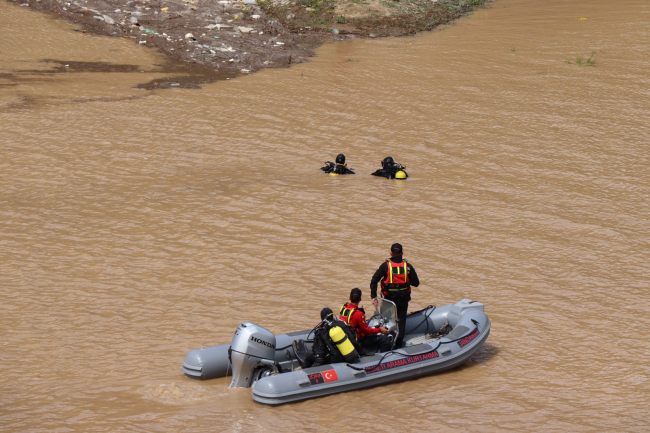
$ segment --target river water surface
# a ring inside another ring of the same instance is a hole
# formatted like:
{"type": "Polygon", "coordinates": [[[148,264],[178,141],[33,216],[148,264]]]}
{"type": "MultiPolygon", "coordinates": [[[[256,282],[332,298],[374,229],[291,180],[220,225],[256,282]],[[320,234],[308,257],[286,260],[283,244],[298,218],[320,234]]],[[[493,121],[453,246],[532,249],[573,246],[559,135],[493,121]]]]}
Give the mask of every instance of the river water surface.
{"type": "Polygon", "coordinates": [[[326,43],[310,63],[204,86],[202,90],[140,90],[133,87],[161,75],[150,71],[165,60],[154,52],[122,40],[90,36],[48,16],[0,1],[0,431],[384,431],[408,428],[415,431],[647,431],[649,394],[650,260],[650,5],[645,1],[500,0],[449,26],[417,37],[326,43]],[[486,345],[462,369],[421,379],[273,408],[253,403],[250,390],[227,390],[227,380],[195,381],[183,377],[180,364],[189,349],[227,343],[242,320],[259,323],[277,334],[314,327],[321,307],[339,308],[353,287],[362,287],[367,305],[370,278],[394,241],[402,243],[423,284],[414,293],[411,310],[470,298],[484,303],[493,328],[486,345]],[[407,166],[408,181],[392,181],[368,176],[388,154],[407,166]],[[343,151],[358,175],[330,179],[317,168],[343,151]],[[134,72],[82,72],[75,61],[133,65],[134,72]],[[594,50],[595,66],[585,63],[594,50]]]}

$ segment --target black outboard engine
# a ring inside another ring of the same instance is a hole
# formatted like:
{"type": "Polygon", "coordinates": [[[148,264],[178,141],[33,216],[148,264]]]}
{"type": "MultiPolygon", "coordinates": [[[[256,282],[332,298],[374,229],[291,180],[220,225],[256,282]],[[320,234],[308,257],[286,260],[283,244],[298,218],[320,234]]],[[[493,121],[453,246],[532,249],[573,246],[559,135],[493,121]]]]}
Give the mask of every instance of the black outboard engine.
{"type": "Polygon", "coordinates": [[[258,325],[248,322],[243,322],[238,328],[231,342],[230,353],[230,358],[232,365],[232,381],[229,387],[246,388],[251,386],[253,382],[262,377],[278,373],[279,371],[275,361],[275,355],[276,339],[273,333],[258,325]]]}

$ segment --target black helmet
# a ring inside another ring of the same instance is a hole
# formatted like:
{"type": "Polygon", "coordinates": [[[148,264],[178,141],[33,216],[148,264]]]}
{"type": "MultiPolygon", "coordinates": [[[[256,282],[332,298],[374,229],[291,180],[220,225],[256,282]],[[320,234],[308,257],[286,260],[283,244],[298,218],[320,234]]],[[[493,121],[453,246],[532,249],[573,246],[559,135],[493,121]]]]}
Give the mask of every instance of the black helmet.
{"type": "Polygon", "coordinates": [[[346,161],[345,155],[341,154],[339,154],[336,158],[336,163],[339,164],[345,164],[345,159],[346,161]]]}
{"type": "Polygon", "coordinates": [[[382,168],[386,168],[391,167],[394,165],[394,161],[392,157],[388,156],[390,157],[386,157],[382,162],[382,168]]]}
{"type": "Polygon", "coordinates": [[[326,317],[333,314],[333,311],[329,308],[326,307],[321,310],[320,317],[321,315],[321,320],[325,320],[326,317]]]}

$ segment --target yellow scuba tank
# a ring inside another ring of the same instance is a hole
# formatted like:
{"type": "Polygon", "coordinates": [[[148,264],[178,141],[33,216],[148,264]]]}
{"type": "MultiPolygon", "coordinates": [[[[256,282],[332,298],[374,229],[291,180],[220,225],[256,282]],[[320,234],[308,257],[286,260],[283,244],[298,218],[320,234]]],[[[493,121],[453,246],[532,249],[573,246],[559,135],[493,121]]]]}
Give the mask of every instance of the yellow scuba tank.
{"type": "Polygon", "coordinates": [[[329,175],[330,176],[338,176],[339,174],[334,172],[330,172],[329,175]]]}
{"type": "Polygon", "coordinates": [[[406,179],[406,173],[404,171],[400,170],[396,172],[395,177],[397,179],[406,179]]]}
{"type": "Polygon", "coordinates": [[[352,362],[356,361],[359,357],[358,353],[353,345],[347,336],[344,330],[339,326],[332,326],[329,331],[329,336],[333,343],[334,343],[341,354],[347,362],[352,362]]]}

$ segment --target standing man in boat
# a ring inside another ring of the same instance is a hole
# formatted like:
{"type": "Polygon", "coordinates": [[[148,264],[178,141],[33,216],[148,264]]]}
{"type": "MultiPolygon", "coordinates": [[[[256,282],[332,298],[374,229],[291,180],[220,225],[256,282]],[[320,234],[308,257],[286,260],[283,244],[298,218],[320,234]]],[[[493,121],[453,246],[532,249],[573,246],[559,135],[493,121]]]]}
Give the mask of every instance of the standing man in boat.
{"type": "Polygon", "coordinates": [[[371,328],[366,324],[365,312],[363,308],[358,306],[361,301],[362,291],[357,288],[353,288],[350,293],[350,301],[342,306],[340,310],[340,319],[355,329],[358,341],[362,348],[370,352],[385,352],[391,349],[392,343],[392,339],[388,336],[389,332],[386,326],[379,328],[371,328]]]}
{"type": "Polygon", "coordinates": [[[395,303],[397,308],[399,334],[394,347],[399,348],[403,346],[405,331],[405,325],[408,307],[408,303],[411,298],[411,286],[418,287],[420,282],[416,272],[412,265],[403,258],[403,249],[401,244],[396,243],[391,246],[390,253],[390,258],[381,264],[373,276],[370,284],[372,301],[374,305],[378,305],[377,296],[377,287],[379,282],[381,282],[381,293],[383,297],[395,303]]]}

